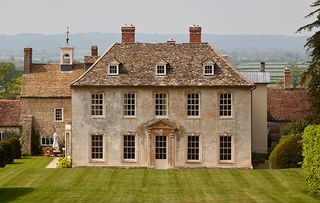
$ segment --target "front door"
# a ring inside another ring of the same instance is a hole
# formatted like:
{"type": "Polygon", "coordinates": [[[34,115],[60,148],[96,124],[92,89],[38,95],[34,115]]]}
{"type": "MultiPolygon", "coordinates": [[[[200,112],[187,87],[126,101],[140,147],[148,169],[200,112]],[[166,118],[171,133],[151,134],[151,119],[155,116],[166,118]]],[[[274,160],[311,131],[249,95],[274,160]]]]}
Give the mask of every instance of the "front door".
{"type": "Polygon", "coordinates": [[[167,136],[160,135],[156,135],[158,136],[155,136],[155,168],[158,169],[167,169],[168,167],[168,157],[167,140],[167,136]]]}

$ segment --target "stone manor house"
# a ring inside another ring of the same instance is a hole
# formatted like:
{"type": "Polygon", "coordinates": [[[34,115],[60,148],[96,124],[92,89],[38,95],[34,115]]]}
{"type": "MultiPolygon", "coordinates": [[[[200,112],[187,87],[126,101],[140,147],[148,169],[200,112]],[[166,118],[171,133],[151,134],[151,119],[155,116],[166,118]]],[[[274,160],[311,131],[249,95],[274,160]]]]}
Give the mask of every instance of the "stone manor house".
{"type": "Polygon", "coordinates": [[[201,27],[193,26],[189,28],[190,41],[186,43],[176,43],[173,39],[163,43],[140,43],[135,41],[135,26],[122,26],[122,42],[114,44],[99,57],[96,45],[91,47],[92,55],[85,57],[83,65],[73,61],[74,49],[68,45],[61,47],[61,64],[32,64],[32,48],[25,48],[25,61],[21,102],[21,118],[25,144],[24,149],[30,153],[34,142],[39,142],[43,148],[51,146],[53,132],[58,133],[66,148],[66,154],[72,156],[72,163],[74,167],[92,166],[97,167],[129,167],[170,168],[188,167],[227,168],[252,168],[251,159],[252,152],[267,153],[266,80],[256,80],[266,75],[244,77],[228,62],[228,58],[220,54],[209,44],[201,41],[201,27]]]}

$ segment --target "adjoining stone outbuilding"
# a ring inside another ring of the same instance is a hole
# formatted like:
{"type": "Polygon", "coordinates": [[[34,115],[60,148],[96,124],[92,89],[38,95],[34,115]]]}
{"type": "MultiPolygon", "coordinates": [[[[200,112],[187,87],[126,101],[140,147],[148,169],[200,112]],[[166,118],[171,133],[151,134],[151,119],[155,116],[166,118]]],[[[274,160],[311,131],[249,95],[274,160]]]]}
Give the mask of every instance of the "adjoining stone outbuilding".
{"type": "Polygon", "coordinates": [[[116,43],[101,56],[82,76],[72,83],[72,158],[74,167],[94,166],[109,167],[188,168],[252,168],[251,160],[252,146],[252,92],[254,85],[239,73],[229,62],[207,43],[201,42],[201,27],[197,26],[190,27],[190,42],[179,44],[172,40],[165,43],[135,43],[135,26],[123,26],[122,31],[122,43],[116,43]]]}
{"type": "Polygon", "coordinates": [[[70,142],[65,142],[66,139],[71,140],[71,126],[71,93],[70,84],[82,75],[88,67],[92,65],[98,56],[97,46],[92,46],[92,56],[85,56],[85,63],[78,63],[73,60],[74,54],[74,48],[67,44],[60,48],[61,62],[57,64],[37,64],[32,62],[32,48],[24,48],[24,72],[20,99],[21,101],[21,122],[24,139],[23,149],[25,153],[44,153],[52,148],[53,139],[53,135],[55,132],[59,135],[60,144],[65,147],[70,151],[70,142]],[[39,149],[42,151],[34,151],[39,149]]]}
{"type": "Polygon", "coordinates": [[[0,100],[0,141],[2,141],[6,139],[5,134],[8,133],[13,133],[18,134],[21,132],[20,115],[21,107],[20,100],[0,100]]]}

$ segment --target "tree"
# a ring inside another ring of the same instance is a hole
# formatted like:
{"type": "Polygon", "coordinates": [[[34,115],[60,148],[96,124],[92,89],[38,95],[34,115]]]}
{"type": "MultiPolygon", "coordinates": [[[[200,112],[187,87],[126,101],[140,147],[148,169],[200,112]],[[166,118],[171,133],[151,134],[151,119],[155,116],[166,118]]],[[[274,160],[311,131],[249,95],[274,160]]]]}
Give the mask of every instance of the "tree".
{"type": "Polygon", "coordinates": [[[312,7],[316,9],[309,14],[304,18],[308,18],[316,16],[315,22],[310,23],[299,28],[296,32],[307,31],[316,31],[312,36],[308,38],[305,47],[311,52],[310,57],[311,55],[311,60],[310,65],[306,72],[302,73],[301,83],[307,86],[309,90],[309,98],[311,102],[311,116],[316,123],[320,123],[320,90],[319,92],[320,84],[320,31],[315,29],[319,29],[320,25],[320,0],[316,0],[315,2],[311,4],[311,8],[312,7]]]}

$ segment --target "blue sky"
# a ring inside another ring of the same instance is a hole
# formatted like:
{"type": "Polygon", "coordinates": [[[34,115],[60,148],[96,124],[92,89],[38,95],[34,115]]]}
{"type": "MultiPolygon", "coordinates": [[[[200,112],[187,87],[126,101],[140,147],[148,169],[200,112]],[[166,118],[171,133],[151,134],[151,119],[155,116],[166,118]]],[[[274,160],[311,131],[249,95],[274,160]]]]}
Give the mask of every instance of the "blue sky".
{"type": "Polygon", "coordinates": [[[66,26],[70,26],[71,32],[120,32],[120,27],[124,24],[132,24],[136,26],[136,32],[143,33],[149,33],[168,34],[173,33],[178,34],[187,33],[189,25],[197,24],[203,27],[203,33],[218,34],[266,34],[295,35],[295,31],[303,24],[310,22],[310,20],[305,20],[303,17],[311,11],[310,5],[314,0],[163,0],[159,1],[149,0],[119,0],[115,1],[105,0],[7,0],[1,2],[1,10],[0,14],[1,24],[0,34],[35,33],[51,34],[64,33],[66,26]]]}

